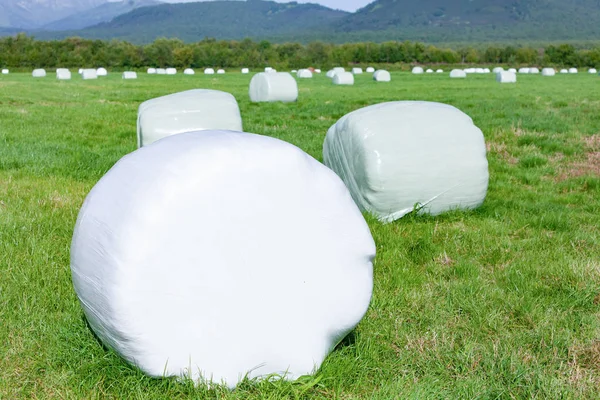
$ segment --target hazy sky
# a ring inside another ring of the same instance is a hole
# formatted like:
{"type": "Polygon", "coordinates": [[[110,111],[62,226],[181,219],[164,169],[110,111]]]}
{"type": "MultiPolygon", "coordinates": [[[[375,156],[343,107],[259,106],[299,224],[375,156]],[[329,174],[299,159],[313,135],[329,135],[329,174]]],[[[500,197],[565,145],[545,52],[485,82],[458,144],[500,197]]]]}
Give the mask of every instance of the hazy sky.
{"type": "MultiPolygon", "coordinates": [[[[316,3],[321,4],[328,7],[336,9],[340,9],[348,11],[355,11],[359,8],[363,7],[368,4],[375,0],[293,0],[299,3],[316,3]]],[[[202,0],[161,0],[171,3],[196,2],[202,0]]],[[[288,2],[291,0],[274,0],[280,2],[288,2]]],[[[209,0],[204,0],[205,1],[211,1],[209,0]]]]}

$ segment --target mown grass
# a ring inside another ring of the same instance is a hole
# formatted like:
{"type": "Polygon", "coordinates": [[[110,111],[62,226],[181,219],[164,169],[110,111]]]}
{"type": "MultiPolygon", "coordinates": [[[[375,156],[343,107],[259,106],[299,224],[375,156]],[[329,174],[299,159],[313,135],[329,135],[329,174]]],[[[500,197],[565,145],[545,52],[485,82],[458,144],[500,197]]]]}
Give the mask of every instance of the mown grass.
{"type": "Polygon", "coordinates": [[[600,102],[600,78],[586,74],[552,77],[520,76],[518,85],[498,85],[490,75],[450,81],[446,74],[417,76],[394,72],[392,84],[376,84],[363,74],[354,87],[333,87],[325,76],[300,81],[300,100],[295,104],[249,104],[247,93],[249,77],[234,73],[218,77],[142,76],[136,81],[122,81],[117,74],[97,81],[58,82],[52,77],[36,80],[23,73],[0,77],[0,398],[161,398],[261,399],[302,398],[597,398],[600,385],[600,102]],[[76,215],[87,192],[119,158],[135,149],[136,114],[139,103],[152,97],[196,87],[226,90],[234,94],[240,103],[246,131],[277,137],[293,143],[320,160],[325,131],[342,115],[363,106],[389,100],[430,100],[452,104],[469,114],[484,133],[488,144],[491,179],[485,206],[473,212],[454,212],[438,217],[410,216],[387,226],[368,218],[377,246],[374,295],[369,312],[354,333],[326,361],[317,375],[292,383],[269,381],[258,383],[246,382],[233,392],[220,388],[195,387],[189,382],[148,378],[99,344],[87,326],[70,282],[69,247],[76,215]]]}

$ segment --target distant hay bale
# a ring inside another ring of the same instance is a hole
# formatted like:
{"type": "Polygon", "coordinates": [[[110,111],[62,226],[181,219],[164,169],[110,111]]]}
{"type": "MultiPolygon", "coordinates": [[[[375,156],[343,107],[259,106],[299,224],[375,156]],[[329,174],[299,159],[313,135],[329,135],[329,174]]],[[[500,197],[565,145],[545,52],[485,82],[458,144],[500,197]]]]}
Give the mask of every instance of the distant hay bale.
{"type": "Polygon", "coordinates": [[[122,75],[122,79],[130,80],[131,79],[137,79],[137,73],[132,71],[124,71],[122,75]]]}
{"type": "Polygon", "coordinates": [[[508,72],[517,73],[517,70],[514,68],[510,68],[509,67],[508,72]]]}
{"type": "Polygon", "coordinates": [[[333,78],[335,76],[336,72],[334,70],[330,70],[326,73],[326,77],[331,78],[333,78]]]}
{"type": "Polygon", "coordinates": [[[433,73],[435,72],[431,69],[428,69],[427,68],[426,73],[433,73]]]}
{"type": "Polygon", "coordinates": [[[162,68],[157,68],[156,71],[157,74],[160,75],[166,75],[166,69],[162,68]]]}
{"type": "Polygon", "coordinates": [[[352,73],[348,72],[344,72],[340,73],[336,73],[332,80],[333,84],[336,85],[353,85],[354,83],[354,76],[352,73]]]}
{"type": "Polygon", "coordinates": [[[2,69],[2,74],[5,75],[9,74],[9,69],[2,69]]]}
{"type": "Polygon", "coordinates": [[[97,69],[97,75],[100,76],[106,76],[108,75],[108,71],[104,68],[103,69],[102,67],[97,69]]]}
{"type": "Polygon", "coordinates": [[[466,68],[468,69],[464,69],[464,72],[468,74],[472,74],[476,73],[476,68],[466,68]]]}
{"type": "Polygon", "coordinates": [[[520,74],[529,74],[530,72],[530,68],[524,67],[523,67],[518,70],[519,75],[520,74]]]}
{"type": "Polygon", "coordinates": [[[475,68],[475,73],[480,74],[481,74],[485,73],[485,69],[481,68],[475,68]]]}
{"type": "Polygon", "coordinates": [[[315,68],[314,73],[320,74],[322,72],[321,69],[316,69],[315,68]]]}
{"type": "Polygon", "coordinates": [[[453,69],[450,73],[450,78],[465,78],[467,77],[467,73],[463,70],[457,69],[453,69]]]}
{"type": "Polygon", "coordinates": [[[576,74],[578,73],[578,69],[576,68],[571,68],[567,71],[571,74],[576,74]]]}
{"type": "Polygon", "coordinates": [[[82,78],[85,80],[93,80],[98,78],[96,69],[84,69],[83,73],[82,74],[82,78]]]}
{"type": "Polygon", "coordinates": [[[390,82],[391,80],[391,75],[388,71],[384,70],[377,70],[373,75],[373,79],[378,82],[390,82]]]}
{"type": "Polygon", "coordinates": [[[367,67],[366,70],[367,73],[373,73],[375,72],[375,68],[371,67],[367,67]]]}
{"type": "Polygon", "coordinates": [[[570,72],[566,69],[561,69],[560,72],[562,74],[567,74],[570,72]]]}
{"type": "Polygon", "coordinates": [[[298,86],[296,81],[291,74],[284,72],[265,72],[254,75],[249,86],[249,95],[251,102],[293,102],[297,100],[298,96],[298,86]]]}
{"type": "Polygon", "coordinates": [[[597,72],[598,71],[594,68],[590,68],[588,71],[588,73],[592,74],[596,74],[597,72]]]}
{"type": "Polygon", "coordinates": [[[46,71],[43,69],[34,69],[32,73],[32,75],[35,79],[36,78],[46,77],[46,71]]]}
{"type": "Polygon", "coordinates": [[[352,74],[356,75],[359,74],[363,74],[363,72],[362,68],[354,67],[356,68],[352,68],[352,74]]]}
{"type": "Polygon", "coordinates": [[[337,73],[341,73],[346,72],[344,68],[342,67],[335,67],[334,69],[333,67],[333,71],[337,74],[337,73]]]}
{"type": "Polygon", "coordinates": [[[217,74],[225,74],[225,70],[223,69],[218,69],[217,72],[217,74]]]}
{"type": "Polygon", "coordinates": [[[424,72],[423,68],[418,66],[417,66],[412,69],[412,74],[423,74],[424,72]]]}
{"type": "Polygon", "coordinates": [[[215,74],[215,70],[212,68],[207,68],[204,70],[204,74],[208,75],[212,75],[215,74]]]}
{"type": "Polygon", "coordinates": [[[195,71],[194,70],[190,68],[186,68],[183,73],[185,75],[195,75],[195,71]]]}
{"type": "Polygon", "coordinates": [[[175,75],[177,74],[177,70],[174,68],[167,68],[166,70],[166,74],[169,75],[175,75]]]}
{"type": "Polygon", "coordinates": [[[529,73],[532,74],[539,74],[540,72],[539,68],[533,67],[529,69],[529,73]]]}
{"type": "Polygon", "coordinates": [[[556,71],[552,68],[543,68],[541,72],[542,74],[542,76],[555,76],[556,71]]]}
{"type": "Polygon", "coordinates": [[[249,68],[242,68],[241,73],[244,74],[249,74],[250,71],[249,68]]]}
{"type": "Polygon", "coordinates": [[[310,70],[306,69],[299,69],[297,73],[297,77],[300,78],[305,79],[309,79],[313,77],[313,73],[310,70]]]}
{"type": "Polygon", "coordinates": [[[156,68],[148,68],[147,70],[147,74],[156,74],[157,72],[156,68]]]}
{"type": "Polygon", "coordinates": [[[58,80],[70,80],[71,78],[71,74],[70,70],[64,68],[60,68],[56,70],[56,76],[58,80]]]}
{"type": "Polygon", "coordinates": [[[484,68],[483,73],[491,73],[490,69],[488,68],[484,68]]]}
{"type": "Polygon", "coordinates": [[[152,99],[144,102],[139,106],[137,126],[138,147],[146,146],[156,141],[169,136],[186,132],[206,130],[225,130],[242,131],[242,120],[238,104],[234,96],[226,92],[204,89],[194,89],[152,99]]]}
{"type": "Polygon", "coordinates": [[[496,81],[500,83],[516,83],[517,81],[517,75],[514,73],[507,71],[502,71],[496,74],[496,81]]]}
{"type": "Polygon", "coordinates": [[[271,67],[265,67],[264,72],[272,72],[275,70],[271,67]]]}
{"type": "Polygon", "coordinates": [[[496,67],[491,71],[495,74],[499,73],[504,71],[504,68],[500,67],[496,67]]]}
{"type": "Polygon", "coordinates": [[[436,73],[442,73],[445,71],[442,69],[438,69],[437,68],[436,73]]]}
{"type": "Polygon", "coordinates": [[[290,71],[292,72],[291,73],[297,74],[298,72],[298,70],[294,69],[290,71]]]}

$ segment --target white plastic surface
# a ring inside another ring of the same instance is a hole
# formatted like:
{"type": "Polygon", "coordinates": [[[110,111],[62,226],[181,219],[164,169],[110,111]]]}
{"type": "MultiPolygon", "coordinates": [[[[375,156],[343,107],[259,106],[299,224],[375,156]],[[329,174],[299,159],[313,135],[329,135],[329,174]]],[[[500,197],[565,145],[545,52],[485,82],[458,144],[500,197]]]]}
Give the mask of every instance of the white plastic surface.
{"type": "Polygon", "coordinates": [[[388,71],[384,70],[377,70],[373,75],[373,79],[378,82],[390,82],[391,80],[391,75],[388,71]]]}
{"type": "Polygon", "coordinates": [[[335,76],[336,72],[334,70],[330,70],[326,73],[326,77],[331,78],[333,78],[335,76]]]}
{"type": "Polygon", "coordinates": [[[463,70],[465,73],[470,74],[476,73],[476,69],[474,68],[468,68],[463,70]]]}
{"type": "Polygon", "coordinates": [[[126,80],[133,79],[137,79],[137,73],[133,71],[124,71],[122,75],[122,79],[128,79],[126,80]]]}
{"type": "Polygon", "coordinates": [[[215,72],[213,68],[207,68],[204,70],[204,74],[209,75],[215,74],[215,72]]]}
{"type": "Polygon", "coordinates": [[[560,72],[562,74],[567,74],[570,72],[566,69],[561,69],[560,72]]]}
{"type": "Polygon", "coordinates": [[[157,74],[160,75],[166,75],[166,69],[162,68],[157,68],[156,71],[157,74]]]}
{"type": "Polygon", "coordinates": [[[415,67],[412,69],[412,73],[415,74],[423,74],[424,72],[423,68],[421,67],[415,67]]]}
{"type": "Polygon", "coordinates": [[[427,68],[426,73],[433,73],[435,72],[431,69],[428,69],[427,68]]]}
{"type": "Polygon", "coordinates": [[[9,70],[7,69],[2,69],[2,74],[5,75],[9,74],[9,70]]]}
{"type": "Polygon", "coordinates": [[[166,75],[175,75],[177,74],[177,70],[176,69],[171,67],[172,68],[166,68],[166,75]]]}
{"type": "Polygon", "coordinates": [[[309,79],[313,77],[313,72],[308,69],[301,69],[297,71],[297,77],[300,78],[305,79],[309,79]]]}
{"type": "Polygon", "coordinates": [[[450,72],[450,78],[466,78],[468,73],[463,70],[457,69],[455,69],[450,72]]]}
{"type": "Polygon", "coordinates": [[[217,72],[217,74],[225,74],[225,70],[223,69],[218,69],[217,72]]]}
{"type": "Polygon", "coordinates": [[[316,69],[315,68],[314,73],[319,74],[322,72],[321,69],[316,69]]]}
{"type": "Polygon", "coordinates": [[[543,68],[541,72],[542,74],[542,76],[555,76],[556,72],[553,68],[543,68]]]}
{"type": "Polygon", "coordinates": [[[273,138],[237,132],[213,131],[176,135],[125,156],[92,189],[79,213],[71,248],[71,267],[73,284],[88,321],[102,342],[150,376],[188,376],[195,380],[223,383],[233,389],[247,373],[250,379],[279,374],[290,380],[313,373],[339,342],[351,332],[367,311],[372,291],[372,262],[376,249],[368,227],[342,181],[333,172],[296,147],[273,138]]]}
{"type": "Polygon", "coordinates": [[[194,75],[195,73],[194,69],[188,68],[184,70],[183,74],[186,75],[194,75]]]}
{"type": "Polygon", "coordinates": [[[78,74],[81,74],[79,75],[83,74],[84,69],[80,68],[78,70],[78,74]]]}
{"type": "Polygon", "coordinates": [[[195,89],[156,98],[144,102],[139,106],[137,125],[138,147],[146,146],[165,137],[186,132],[212,130],[223,130],[242,131],[242,120],[237,102],[234,96],[226,92],[204,89],[195,89]]]}
{"type": "Polygon", "coordinates": [[[578,69],[576,68],[569,68],[568,72],[571,74],[576,74],[578,73],[578,69]]]}
{"type": "Polygon", "coordinates": [[[34,69],[32,73],[32,75],[34,78],[38,78],[45,77],[46,75],[46,71],[43,69],[34,69]]]}
{"type": "Polygon", "coordinates": [[[519,67],[518,73],[521,74],[529,74],[530,72],[530,68],[524,67],[520,68],[519,67]]]}
{"type": "Polygon", "coordinates": [[[340,73],[346,72],[345,69],[346,68],[340,67],[334,67],[333,70],[335,74],[340,73]]]}
{"type": "Polygon", "coordinates": [[[157,72],[156,68],[148,68],[147,70],[147,74],[157,74],[157,72]]]}
{"type": "Polygon", "coordinates": [[[537,67],[533,67],[529,69],[529,73],[532,74],[539,74],[540,72],[540,71],[537,67]]]}
{"type": "Polygon", "coordinates": [[[84,80],[93,80],[98,78],[97,72],[96,69],[84,69],[81,75],[84,80]]]}
{"type": "Polygon", "coordinates": [[[104,68],[103,69],[102,67],[97,69],[97,75],[100,76],[106,76],[108,75],[108,71],[104,68]]]}
{"type": "Polygon", "coordinates": [[[298,96],[298,87],[297,82],[290,73],[283,72],[265,72],[254,75],[251,80],[249,87],[249,97],[252,102],[293,102],[297,100],[298,96]]]}
{"type": "Polygon", "coordinates": [[[56,70],[56,76],[58,80],[70,80],[71,78],[71,73],[68,69],[62,68],[60,68],[56,70]]]}
{"type": "Polygon", "coordinates": [[[445,71],[442,69],[438,69],[437,68],[436,73],[442,73],[445,71]]]}
{"type": "Polygon", "coordinates": [[[265,67],[264,72],[272,72],[274,69],[271,67],[265,67]]]}
{"type": "Polygon", "coordinates": [[[590,68],[588,71],[588,73],[592,74],[596,74],[597,72],[598,71],[594,68],[590,68]]]}
{"type": "Polygon", "coordinates": [[[354,76],[352,73],[348,72],[342,72],[340,73],[336,73],[333,78],[332,80],[333,84],[338,85],[353,85],[354,83],[354,76]]]}
{"type": "Polygon", "coordinates": [[[421,204],[421,212],[436,215],[452,209],[469,209],[479,207],[485,199],[489,178],[485,142],[481,130],[474,125],[470,117],[452,106],[438,103],[415,101],[399,101],[366,107],[346,115],[330,128],[326,137],[323,151],[324,163],[337,173],[346,184],[359,207],[375,215],[383,222],[389,222],[401,218],[415,209],[415,205],[421,204]]]}
{"type": "Polygon", "coordinates": [[[244,74],[249,74],[250,71],[249,68],[242,68],[241,73],[244,74]]]}
{"type": "Polygon", "coordinates": [[[499,73],[504,71],[504,68],[500,67],[496,67],[491,71],[495,74],[499,73]]]}
{"type": "Polygon", "coordinates": [[[356,75],[359,74],[363,74],[363,72],[362,68],[356,67],[354,68],[352,68],[352,73],[356,75]]]}
{"type": "Polygon", "coordinates": [[[367,67],[366,70],[367,73],[373,73],[375,72],[375,68],[373,67],[367,67]]]}
{"type": "Polygon", "coordinates": [[[514,68],[509,68],[508,71],[513,73],[517,73],[517,70],[514,68]]]}
{"type": "Polygon", "coordinates": [[[507,71],[502,71],[496,74],[496,81],[502,83],[516,83],[517,81],[517,75],[514,73],[507,71]]]}

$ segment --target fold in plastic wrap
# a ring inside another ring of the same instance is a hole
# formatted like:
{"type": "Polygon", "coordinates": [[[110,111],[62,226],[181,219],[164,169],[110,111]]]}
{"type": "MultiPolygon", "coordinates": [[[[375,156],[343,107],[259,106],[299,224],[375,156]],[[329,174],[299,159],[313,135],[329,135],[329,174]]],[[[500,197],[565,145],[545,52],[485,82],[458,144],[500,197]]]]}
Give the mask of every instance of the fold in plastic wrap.
{"type": "Polygon", "coordinates": [[[242,120],[238,104],[234,96],[226,92],[204,89],[194,89],[149,100],[141,104],[138,111],[137,133],[138,139],[138,147],[145,146],[165,137],[181,133],[202,130],[225,130],[242,131],[242,120]]]}
{"type": "Polygon", "coordinates": [[[344,116],[330,128],[325,139],[323,152],[324,162],[342,178],[359,207],[375,215],[383,222],[391,222],[404,216],[420,206],[420,211],[435,215],[454,209],[471,209],[480,206],[485,199],[489,178],[485,142],[481,130],[474,125],[470,117],[454,107],[439,103],[412,101],[400,101],[380,104],[360,109],[344,116]]]}
{"type": "Polygon", "coordinates": [[[376,249],[368,227],[342,181],[330,170],[293,145],[272,138],[240,132],[214,131],[186,133],[170,137],[126,155],[100,180],[87,197],[78,217],[70,250],[73,285],[92,329],[105,344],[150,376],[187,376],[197,380],[236,386],[247,373],[249,378],[278,374],[290,380],[315,371],[333,348],[358,324],[368,308],[372,291],[372,262],[376,249]]]}
{"type": "Polygon", "coordinates": [[[252,102],[295,102],[298,97],[298,86],[296,81],[291,74],[283,72],[266,72],[262,73],[258,73],[252,77],[249,87],[249,97],[252,102]]]}

